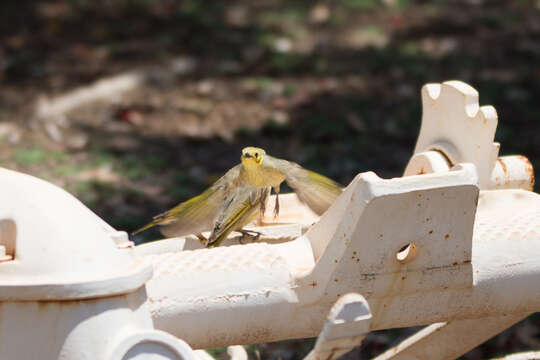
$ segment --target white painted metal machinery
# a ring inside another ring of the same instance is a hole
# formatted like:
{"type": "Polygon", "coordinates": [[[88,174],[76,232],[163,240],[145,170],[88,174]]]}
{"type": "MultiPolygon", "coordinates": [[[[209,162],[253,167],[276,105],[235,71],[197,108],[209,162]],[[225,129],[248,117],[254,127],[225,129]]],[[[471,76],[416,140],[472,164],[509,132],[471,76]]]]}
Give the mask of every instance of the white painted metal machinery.
{"type": "MultiPolygon", "coordinates": [[[[321,335],[307,359],[333,359],[357,346],[370,330],[432,324],[376,359],[454,359],[540,308],[540,196],[532,192],[534,177],[531,163],[523,156],[498,157],[499,144],[493,142],[497,121],[495,108],[478,106],[478,94],[471,86],[455,80],[439,84],[428,84],[422,89],[423,117],[418,142],[403,177],[385,180],[370,172],[357,175],[329,210],[319,218],[291,195],[282,196],[281,223],[258,228],[264,234],[261,242],[237,246],[234,236],[222,247],[202,250],[194,237],[169,239],[133,247],[125,234],[111,228],[71,195],[44,181],[7,170],[0,170],[0,194],[4,205],[0,209],[0,350],[2,359],[185,359],[208,358],[208,353],[190,350],[321,335]]],[[[229,347],[233,359],[247,358],[242,347],[229,347]]]]}

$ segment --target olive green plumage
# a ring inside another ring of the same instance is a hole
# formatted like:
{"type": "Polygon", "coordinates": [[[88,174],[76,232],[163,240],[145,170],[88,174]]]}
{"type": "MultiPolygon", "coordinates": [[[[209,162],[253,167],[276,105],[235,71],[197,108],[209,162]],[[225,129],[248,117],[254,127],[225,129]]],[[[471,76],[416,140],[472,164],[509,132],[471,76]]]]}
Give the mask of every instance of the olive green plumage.
{"type": "Polygon", "coordinates": [[[165,212],[154,217],[153,221],[132,233],[134,235],[156,225],[160,225],[160,232],[169,237],[177,237],[192,234],[196,234],[211,230],[213,228],[216,217],[223,206],[228,196],[230,197],[231,191],[239,186],[244,186],[245,184],[239,177],[240,169],[241,165],[237,165],[231,169],[211,186],[201,194],[188,200],[165,212]]]}
{"type": "Polygon", "coordinates": [[[247,225],[261,215],[261,208],[264,208],[271,188],[255,189],[249,185],[243,185],[233,190],[230,197],[225,200],[224,204],[217,217],[211,234],[206,245],[212,247],[219,246],[224,239],[233,231],[240,231],[247,225]]]}
{"type": "Polygon", "coordinates": [[[208,189],[201,194],[180,204],[166,212],[156,216],[153,221],[133,233],[133,235],[156,225],[160,225],[160,230],[165,236],[174,237],[200,233],[213,230],[205,245],[210,246],[217,246],[233,231],[239,231],[263,213],[271,187],[276,193],[275,217],[279,212],[279,193],[280,185],[284,180],[294,190],[300,200],[305,203],[316,213],[320,215],[325,212],[328,208],[342,192],[341,186],[327,177],[305,169],[295,163],[269,156],[260,148],[249,147],[242,150],[241,163],[231,169],[208,189]]]}

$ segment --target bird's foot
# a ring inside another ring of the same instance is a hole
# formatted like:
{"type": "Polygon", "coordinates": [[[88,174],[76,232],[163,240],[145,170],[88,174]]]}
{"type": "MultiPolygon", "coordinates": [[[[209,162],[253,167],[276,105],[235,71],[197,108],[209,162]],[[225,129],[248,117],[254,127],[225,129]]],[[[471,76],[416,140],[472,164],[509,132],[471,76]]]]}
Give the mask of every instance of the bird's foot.
{"type": "Polygon", "coordinates": [[[251,241],[249,242],[254,242],[258,241],[258,240],[262,234],[262,233],[256,231],[250,230],[239,230],[238,233],[239,231],[242,235],[239,240],[239,243],[243,245],[245,239],[249,239],[251,241]]]}
{"type": "Polygon", "coordinates": [[[208,244],[209,240],[201,234],[199,233],[200,234],[196,234],[194,235],[198,238],[201,243],[202,244],[206,247],[208,244]]]}

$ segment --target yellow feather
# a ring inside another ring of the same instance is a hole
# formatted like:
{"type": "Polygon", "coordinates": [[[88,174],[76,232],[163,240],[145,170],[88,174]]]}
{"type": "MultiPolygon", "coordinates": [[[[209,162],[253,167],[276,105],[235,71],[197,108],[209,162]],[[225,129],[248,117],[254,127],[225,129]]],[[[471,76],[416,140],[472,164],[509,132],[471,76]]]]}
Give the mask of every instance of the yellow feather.
{"type": "Polygon", "coordinates": [[[224,239],[233,231],[236,230],[236,226],[242,219],[253,207],[249,202],[244,202],[240,208],[229,218],[228,218],[224,224],[224,226],[214,239],[210,236],[209,243],[209,247],[214,247],[219,246],[224,239]]]}
{"type": "MultiPolygon", "coordinates": [[[[295,163],[269,156],[263,149],[252,147],[242,149],[241,163],[230,170],[213,185],[201,194],[192,198],[157,216],[148,224],[132,233],[134,235],[156,225],[161,225],[161,232],[167,236],[181,236],[189,234],[195,234],[212,229],[212,233],[209,239],[209,246],[217,246],[227,237],[230,232],[240,230],[257,216],[262,202],[266,202],[271,186],[278,193],[281,182],[285,181],[297,193],[298,198],[318,214],[322,214],[335,200],[342,192],[341,186],[327,177],[305,169],[295,163]]],[[[276,197],[276,209],[278,204],[278,197],[276,197]]]]}

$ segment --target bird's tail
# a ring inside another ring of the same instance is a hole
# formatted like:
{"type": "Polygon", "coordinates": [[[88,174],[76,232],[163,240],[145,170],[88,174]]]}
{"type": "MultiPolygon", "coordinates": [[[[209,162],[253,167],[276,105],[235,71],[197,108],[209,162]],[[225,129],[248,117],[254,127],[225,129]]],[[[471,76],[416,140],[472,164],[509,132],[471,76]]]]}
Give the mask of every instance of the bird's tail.
{"type": "MultiPolygon", "coordinates": [[[[138,229],[131,233],[131,235],[135,235],[143,231],[155,226],[159,224],[162,224],[167,221],[171,211],[168,211],[154,216],[152,221],[144,226],[138,229]]],[[[174,209],[175,208],[171,209],[174,210],[174,209]]]]}
{"type": "Polygon", "coordinates": [[[157,220],[155,220],[138,229],[132,232],[131,233],[132,237],[133,236],[139,233],[152,227],[157,225],[159,221],[157,220]]]}

